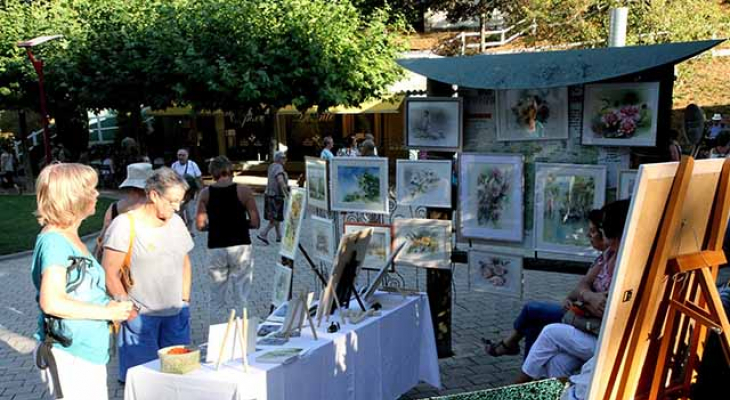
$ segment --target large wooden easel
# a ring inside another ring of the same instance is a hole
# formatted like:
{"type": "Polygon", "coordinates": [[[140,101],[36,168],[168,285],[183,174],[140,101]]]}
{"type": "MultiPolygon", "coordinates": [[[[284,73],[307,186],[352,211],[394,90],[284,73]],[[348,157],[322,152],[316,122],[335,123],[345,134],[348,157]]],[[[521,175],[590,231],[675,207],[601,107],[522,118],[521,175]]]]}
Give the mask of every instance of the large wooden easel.
{"type": "Polygon", "coordinates": [[[620,347],[604,399],[609,400],[615,392],[615,399],[624,399],[636,393],[633,397],[639,399],[689,398],[690,386],[703,351],[709,328],[719,334],[726,359],[730,362],[730,324],[723,309],[715,283],[719,266],[726,261],[722,246],[730,209],[730,160],[725,160],[715,194],[713,206],[705,237],[697,239],[697,252],[670,258],[673,235],[684,227],[681,212],[687,196],[695,160],[690,157],[683,157],[676,175],[664,213],[647,272],[643,279],[638,301],[632,312],[631,323],[623,334],[620,347]],[[642,359],[638,354],[639,343],[645,340],[649,337],[648,356],[642,359]],[[640,377],[635,393],[629,386],[636,376],[640,377]],[[660,297],[661,301],[655,315],[652,311],[660,297]]]}

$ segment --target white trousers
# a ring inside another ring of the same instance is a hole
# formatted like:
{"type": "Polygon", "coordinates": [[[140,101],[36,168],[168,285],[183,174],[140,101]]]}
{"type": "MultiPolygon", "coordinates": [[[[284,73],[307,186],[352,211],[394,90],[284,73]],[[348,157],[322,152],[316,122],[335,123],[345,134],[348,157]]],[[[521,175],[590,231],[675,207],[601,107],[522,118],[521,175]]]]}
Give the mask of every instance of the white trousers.
{"type": "MultiPolygon", "coordinates": [[[[108,400],[107,377],[106,364],[95,364],[73,355],[63,350],[53,348],[52,352],[54,356],[58,370],[58,375],[61,387],[65,400],[108,400]]],[[[51,376],[50,369],[40,370],[41,380],[48,385],[50,396],[55,399],[56,393],[51,376]]]]}
{"type": "MultiPolygon", "coordinates": [[[[251,245],[230,246],[232,247],[208,249],[208,271],[211,278],[211,318],[219,319],[221,313],[224,318],[232,307],[238,310],[245,306],[252,284],[254,265],[251,245]],[[230,281],[231,296],[228,295],[230,281]]],[[[221,321],[210,321],[216,323],[221,321]]]]}
{"type": "Polygon", "coordinates": [[[522,371],[527,375],[535,379],[563,377],[568,377],[578,370],[585,362],[593,356],[597,340],[596,336],[584,332],[570,325],[559,323],[547,325],[542,331],[533,345],[528,356],[522,366],[522,371]]]}

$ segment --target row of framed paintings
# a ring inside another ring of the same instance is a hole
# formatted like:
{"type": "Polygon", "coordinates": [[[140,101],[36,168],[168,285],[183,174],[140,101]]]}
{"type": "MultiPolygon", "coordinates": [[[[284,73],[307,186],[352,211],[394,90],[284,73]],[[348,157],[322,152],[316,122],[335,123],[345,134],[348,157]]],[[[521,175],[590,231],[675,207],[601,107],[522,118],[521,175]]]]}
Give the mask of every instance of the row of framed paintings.
{"type": "MultiPolygon", "coordinates": [[[[620,83],[586,85],[584,91],[582,133],[582,145],[629,146],[652,146],[656,144],[659,86],[658,82],[620,83]]],[[[569,139],[569,119],[568,114],[569,100],[567,86],[558,88],[501,90],[496,92],[496,137],[498,141],[524,141],[569,139]]],[[[407,99],[405,110],[405,139],[407,147],[438,151],[462,151],[463,98],[413,97],[407,99]]]]}

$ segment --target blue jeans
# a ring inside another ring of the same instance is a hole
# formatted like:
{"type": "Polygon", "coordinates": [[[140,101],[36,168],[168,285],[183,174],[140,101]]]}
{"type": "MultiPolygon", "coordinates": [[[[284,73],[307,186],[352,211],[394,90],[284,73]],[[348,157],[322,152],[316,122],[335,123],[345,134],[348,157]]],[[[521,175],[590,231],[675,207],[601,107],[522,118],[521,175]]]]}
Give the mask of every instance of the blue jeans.
{"type": "Polygon", "coordinates": [[[135,366],[143,364],[158,358],[157,351],[162,348],[175,345],[189,345],[191,340],[190,329],[190,316],[189,307],[185,306],[177,315],[163,317],[140,315],[130,321],[122,323],[118,338],[119,354],[119,380],[125,383],[127,370],[135,366]]]}
{"type": "Polygon", "coordinates": [[[544,327],[549,324],[561,322],[564,313],[564,309],[560,304],[548,302],[530,301],[523,306],[520,313],[514,322],[514,329],[523,336],[525,337],[525,348],[524,357],[526,358],[533,344],[544,327]]]}

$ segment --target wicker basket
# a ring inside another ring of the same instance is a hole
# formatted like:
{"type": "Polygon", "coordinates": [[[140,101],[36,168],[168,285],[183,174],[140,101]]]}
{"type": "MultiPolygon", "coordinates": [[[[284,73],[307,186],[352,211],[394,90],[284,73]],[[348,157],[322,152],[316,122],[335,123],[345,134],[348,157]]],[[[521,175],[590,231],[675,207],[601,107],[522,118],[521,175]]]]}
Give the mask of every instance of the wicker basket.
{"type": "Polygon", "coordinates": [[[200,351],[196,349],[184,354],[168,354],[169,351],[175,348],[184,348],[187,346],[180,345],[168,347],[158,350],[158,356],[160,360],[161,372],[176,374],[184,374],[200,368],[200,351]]]}

